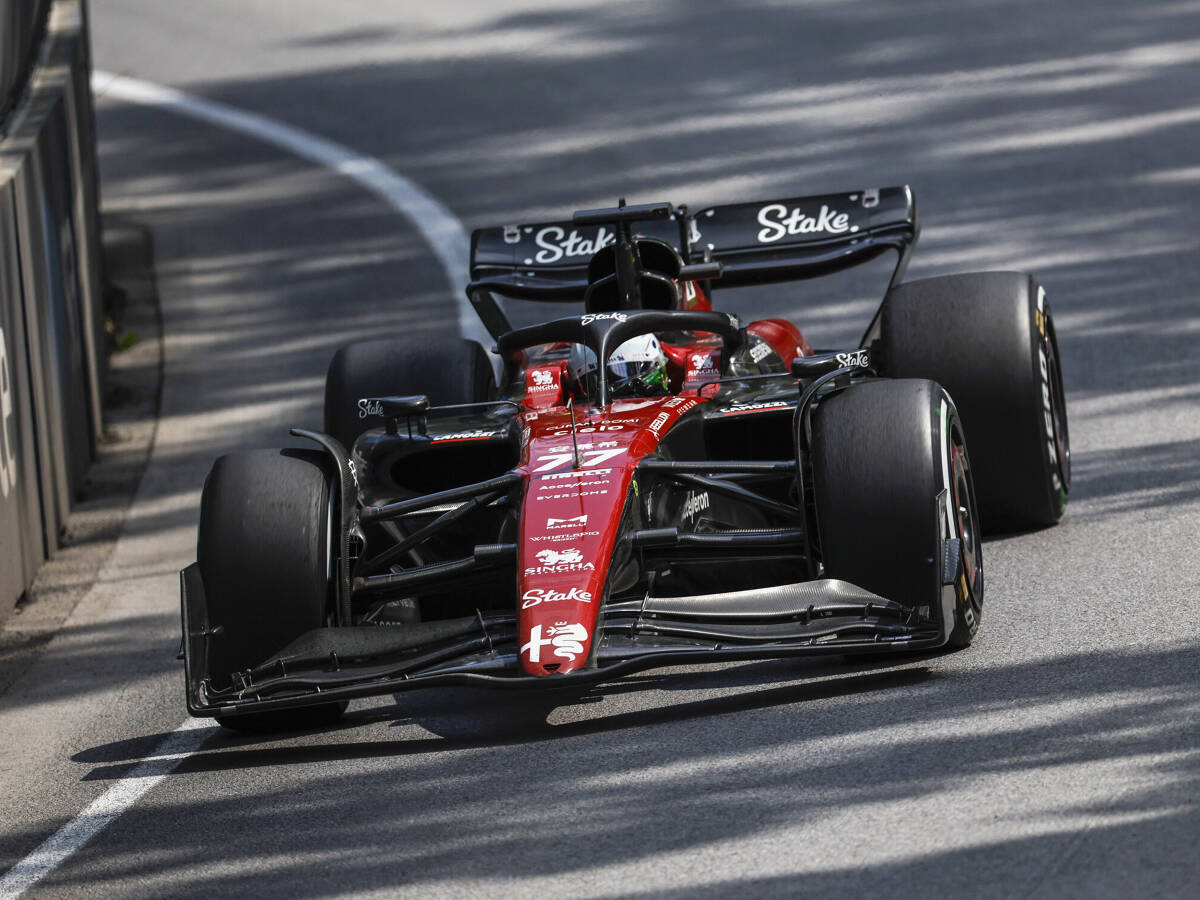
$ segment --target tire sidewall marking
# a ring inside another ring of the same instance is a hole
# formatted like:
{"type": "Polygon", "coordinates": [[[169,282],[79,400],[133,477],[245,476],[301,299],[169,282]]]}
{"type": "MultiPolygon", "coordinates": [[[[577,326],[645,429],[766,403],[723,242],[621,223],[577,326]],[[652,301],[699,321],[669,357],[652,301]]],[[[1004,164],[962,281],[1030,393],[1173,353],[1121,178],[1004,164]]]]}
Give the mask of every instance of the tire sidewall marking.
{"type": "Polygon", "coordinates": [[[1054,404],[1050,374],[1053,350],[1050,344],[1050,332],[1048,326],[1050,315],[1045,289],[1038,284],[1032,319],[1033,335],[1037,350],[1034,362],[1036,379],[1039,387],[1038,396],[1038,434],[1049,469],[1049,487],[1053,503],[1057,506],[1061,503],[1060,498],[1066,494],[1062,476],[1063,466],[1058,449],[1058,437],[1054,417],[1054,404]]]}

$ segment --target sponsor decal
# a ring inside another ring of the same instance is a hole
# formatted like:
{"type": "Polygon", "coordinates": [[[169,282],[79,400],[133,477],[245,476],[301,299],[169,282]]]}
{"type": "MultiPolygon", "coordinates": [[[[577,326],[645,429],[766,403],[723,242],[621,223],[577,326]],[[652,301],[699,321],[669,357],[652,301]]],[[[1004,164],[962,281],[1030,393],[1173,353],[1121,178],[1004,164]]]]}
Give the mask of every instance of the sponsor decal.
{"type": "Polygon", "coordinates": [[[664,403],[664,407],[676,410],[677,415],[681,416],[693,408],[700,402],[694,399],[675,398],[664,403]]]}
{"type": "Polygon", "coordinates": [[[789,409],[791,404],[787,401],[767,401],[769,402],[749,403],[737,403],[733,404],[726,409],[722,411],[722,415],[733,415],[766,411],[771,410],[776,410],[789,409]]]}
{"type": "Polygon", "coordinates": [[[600,443],[586,442],[580,442],[576,444],[574,448],[567,446],[558,446],[546,448],[547,453],[566,453],[576,448],[578,449],[587,450],[617,447],[618,441],[605,441],[600,443]]]}
{"type": "Polygon", "coordinates": [[[535,411],[532,411],[524,413],[524,421],[529,422],[536,421],[539,417],[539,413],[535,411]]]}
{"type": "Polygon", "coordinates": [[[789,210],[786,205],[777,203],[765,206],[758,211],[757,222],[764,227],[758,232],[757,238],[760,243],[772,243],[788,235],[813,234],[827,234],[834,235],[858,232],[858,226],[850,226],[848,213],[840,213],[823,204],[819,212],[814,216],[807,215],[799,208],[789,210]]]}
{"type": "Polygon", "coordinates": [[[613,470],[610,468],[602,468],[589,471],[575,470],[568,472],[547,474],[542,476],[542,481],[568,479],[591,478],[597,478],[610,475],[613,470]]]}
{"type": "Polygon", "coordinates": [[[478,440],[490,438],[498,432],[493,431],[482,430],[470,430],[441,435],[430,442],[435,444],[443,442],[467,440],[478,440]]]}
{"type": "Polygon", "coordinates": [[[616,235],[602,226],[598,231],[595,238],[589,240],[580,236],[577,230],[572,229],[569,234],[561,226],[548,226],[538,231],[535,236],[535,242],[540,249],[531,259],[525,259],[525,264],[552,264],[560,261],[566,257],[589,257],[605,247],[615,243],[616,235]]]}
{"type": "Polygon", "coordinates": [[[17,485],[16,433],[13,423],[14,410],[13,393],[13,384],[8,360],[6,342],[4,331],[0,327],[0,493],[6,498],[17,485]]]}
{"type": "Polygon", "coordinates": [[[571,588],[566,591],[559,591],[548,589],[531,589],[524,592],[522,599],[522,609],[527,609],[542,603],[574,601],[591,603],[592,597],[590,592],[576,588],[571,588]]]}
{"type": "Polygon", "coordinates": [[[840,366],[867,367],[871,366],[870,352],[864,349],[847,353],[836,353],[836,360],[840,366]]]}
{"type": "Polygon", "coordinates": [[[583,642],[588,640],[588,631],[583,625],[576,623],[570,624],[565,620],[556,622],[545,629],[546,638],[542,637],[544,627],[540,624],[532,626],[528,642],[521,646],[520,652],[528,655],[529,662],[540,663],[542,647],[553,646],[555,656],[573,661],[578,655],[583,653],[583,642]]]}
{"type": "Polygon", "coordinates": [[[602,490],[576,490],[572,492],[553,494],[536,495],[535,500],[556,500],[563,499],[572,500],[584,497],[593,496],[600,496],[608,494],[608,489],[602,490]]]}
{"type": "Polygon", "coordinates": [[[685,500],[680,511],[680,516],[683,521],[690,521],[697,517],[699,513],[709,508],[710,502],[709,494],[706,490],[702,492],[688,492],[685,500]]]}
{"type": "Polygon", "coordinates": [[[770,344],[760,338],[758,342],[753,344],[750,349],[750,356],[753,362],[758,363],[774,352],[773,348],[770,344]]]}
{"type": "Polygon", "coordinates": [[[551,517],[547,519],[546,528],[569,528],[586,525],[588,520],[587,513],[576,517],[558,518],[551,517]]]}
{"type": "Polygon", "coordinates": [[[628,318],[628,314],[617,312],[609,312],[607,313],[595,313],[582,315],[580,320],[582,325],[587,325],[596,321],[609,320],[620,322],[625,322],[628,318]]]}
{"type": "Polygon", "coordinates": [[[564,370],[562,365],[533,367],[527,369],[525,373],[525,398],[527,404],[540,408],[546,408],[561,402],[564,370]]]}
{"type": "Polygon", "coordinates": [[[712,353],[696,353],[689,356],[689,365],[685,378],[689,379],[697,377],[719,377],[719,371],[712,353]]]}
{"type": "MultiPolygon", "coordinates": [[[[582,450],[585,445],[580,445],[582,458],[581,463],[581,468],[590,468],[598,466],[625,452],[625,448],[597,449],[582,450]]],[[[538,456],[537,461],[541,464],[531,471],[535,473],[549,472],[566,464],[574,462],[574,453],[569,449],[562,452],[552,452],[538,456]]]]}
{"type": "Polygon", "coordinates": [[[574,532],[555,533],[544,535],[533,536],[527,539],[532,542],[577,542],[587,537],[599,536],[599,531],[572,531],[574,532]]]}
{"type": "Polygon", "coordinates": [[[588,488],[601,488],[610,486],[610,481],[601,479],[576,482],[575,484],[569,484],[543,483],[539,485],[538,491],[552,491],[572,490],[588,488]]]}
{"type": "Polygon", "coordinates": [[[379,401],[368,398],[362,398],[357,401],[358,413],[358,418],[364,419],[370,416],[382,416],[383,412],[382,405],[379,401]]]}
{"type": "MultiPolygon", "coordinates": [[[[625,426],[618,424],[602,424],[600,425],[590,425],[580,426],[575,429],[577,434],[585,434],[599,432],[610,432],[623,431],[625,426]]],[[[553,437],[568,437],[571,433],[570,427],[549,433],[553,437]]]]}
{"type": "Polygon", "coordinates": [[[581,553],[578,549],[571,548],[561,551],[552,550],[548,549],[540,551],[536,554],[536,558],[544,565],[554,565],[583,562],[583,558],[581,553]]]}
{"type": "Polygon", "coordinates": [[[671,413],[663,411],[649,424],[648,428],[656,437],[660,436],[660,432],[663,426],[665,426],[671,417],[671,413]]]}
{"type": "Polygon", "coordinates": [[[538,560],[539,565],[526,568],[524,575],[561,574],[571,572],[594,571],[595,567],[592,562],[585,562],[581,552],[575,548],[568,548],[561,551],[548,548],[537,552],[534,557],[538,560]]]}

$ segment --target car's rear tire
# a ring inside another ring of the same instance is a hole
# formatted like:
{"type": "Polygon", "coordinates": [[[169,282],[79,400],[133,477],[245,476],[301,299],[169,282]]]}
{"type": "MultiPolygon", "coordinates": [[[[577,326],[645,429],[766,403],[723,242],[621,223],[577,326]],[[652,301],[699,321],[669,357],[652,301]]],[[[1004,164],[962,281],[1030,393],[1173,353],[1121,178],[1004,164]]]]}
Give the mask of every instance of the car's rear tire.
{"type": "Polygon", "coordinates": [[[1064,513],[1070,482],[1070,452],[1066,406],[1054,326],[1044,291],[1030,275],[1011,271],[947,276],[901,284],[890,291],[883,301],[881,324],[881,373],[898,378],[929,378],[946,388],[960,413],[971,449],[982,524],[988,534],[1051,525],[1064,513]]]}
{"type": "Polygon", "coordinates": [[[972,642],[981,618],[984,585],[978,516],[963,430],[953,403],[939,386],[925,379],[879,380],[856,385],[827,398],[814,410],[810,451],[819,548],[827,577],[841,579],[932,616],[942,607],[944,537],[962,540],[962,579],[956,585],[957,601],[948,645],[961,648],[972,642]],[[948,489],[950,504],[939,504],[939,496],[948,489]]]}
{"type": "MultiPolygon", "coordinates": [[[[302,634],[326,624],[330,595],[330,487],[324,455],[315,451],[289,449],[240,452],[218,457],[205,483],[202,496],[197,558],[203,583],[209,624],[215,632],[208,637],[206,667],[215,688],[229,687],[233,674],[261,664],[302,634]]],[[[220,724],[239,730],[280,730],[325,724],[341,715],[346,703],[331,703],[299,709],[242,716],[218,716],[220,724]]]]}
{"type": "Polygon", "coordinates": [[[476,402],[491,399],[495,393],[493,368],[487,354],[478,342],[456,337],[438,339],[407,337],[394,337],[358,342],[344,346],[335,353],[328,369],[325,388],[324,429],[349,450],[362,431],[385,425],[382,417],[368,414],[358,405],[361,398],[397,395],[426,395],[433,405],[476,402]]]}

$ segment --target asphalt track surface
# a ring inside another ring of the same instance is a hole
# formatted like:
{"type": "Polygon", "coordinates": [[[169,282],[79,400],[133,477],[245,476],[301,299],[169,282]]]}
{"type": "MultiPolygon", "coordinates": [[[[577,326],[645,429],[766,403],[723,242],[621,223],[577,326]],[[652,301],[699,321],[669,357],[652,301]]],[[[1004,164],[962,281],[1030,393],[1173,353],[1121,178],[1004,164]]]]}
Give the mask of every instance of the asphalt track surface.
{"type": "MultiPolygon", "coordinates": [[[[454,333],[456,299],[420,232],[382,200],[340,175],[250,138],[166,112],[100,97],[97,110],[105,208],[153,229],[166,334],[162,408],[150,462],[118,544],[59,635],[0,700],[0,872],[11,867],[112,787],[155,776],[139,800],[32,888],[34,896],[421,894],[938,896],[1195,896],[1200,762],[1200,305],[1200,6],[1194,3],[844,2],[531,3],[509,12],[492,3],[222,2],[191,4],[93,0],[95,65],[273,118],[378,158],[437,198],[470,228],[614,201],[709,203],[900,183],[913,184],[926,227],[909,277],[979,269],[1030,269],[1044,282],[1055,311],[1070,405],[1075,477],[1068,514],[1057,528],[987,542],[988,606],[976,645],[958,654],[896,663],[791,661],[645,673],[570,699],[440,689],[355,704],[339,728],[262,740],[215,732],[181,762],[161,746],[183,719],[175,572],[193,559],[199,488],[213,457],[232,448],[282,444],[289,424],[319,425],[322,375],[331,352],[347,340],[391,332],[454,333]]],[[[872,307],[863,292],[808,283],[732,301],[735,312],[791,315],[819,345],[853,342],[872,307]]]]}

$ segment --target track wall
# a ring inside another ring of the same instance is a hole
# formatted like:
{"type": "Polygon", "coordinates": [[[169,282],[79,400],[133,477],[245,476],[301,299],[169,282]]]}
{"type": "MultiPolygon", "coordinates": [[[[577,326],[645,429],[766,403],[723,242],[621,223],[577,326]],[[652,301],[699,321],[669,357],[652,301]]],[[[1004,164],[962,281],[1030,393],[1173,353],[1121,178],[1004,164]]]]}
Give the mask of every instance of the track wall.
{"type": "Polygon", "coordinates": [[[0,205],[0,619],[4,619],[26,592],[41,562],[57,551],[63,524],[82,488],[102,430],[101,397],[104,363],[104,334],[97,184],[86,16],[83,0],[0,0],[0,205]]]}

